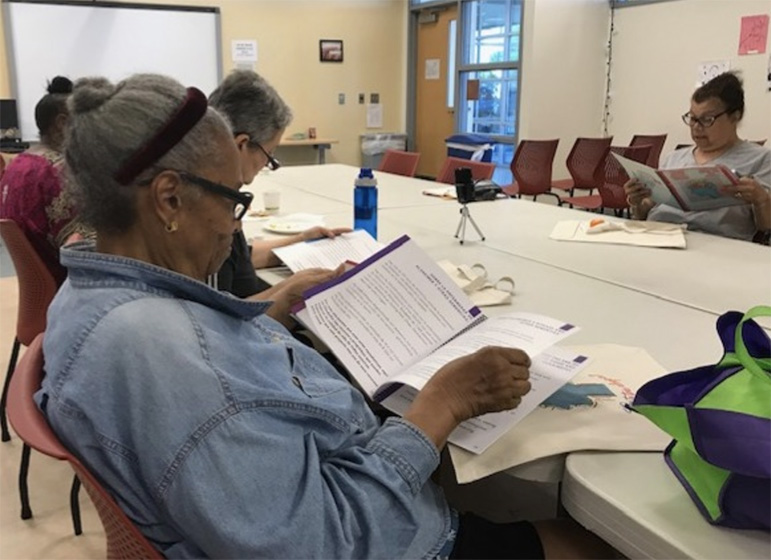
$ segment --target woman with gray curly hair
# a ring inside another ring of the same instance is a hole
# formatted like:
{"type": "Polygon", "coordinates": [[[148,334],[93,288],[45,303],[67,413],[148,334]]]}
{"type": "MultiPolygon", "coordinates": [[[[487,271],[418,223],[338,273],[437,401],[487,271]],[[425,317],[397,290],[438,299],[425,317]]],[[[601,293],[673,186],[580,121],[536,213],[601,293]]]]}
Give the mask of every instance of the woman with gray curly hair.
{"type": "Polygon", "coordinates": [[[565,541],[567,527],[544,524],[494,524],[453,511],[430,479],[450,432],[470,416],[513,408],[529,389],[529,358],[520,350],[490,347],[444,365],[418,395],[404,417],[378,421],[363,396],[314,350],[297,341],[271,315],[272,304],[246,301],[212,289],[203,281],[220,267],[252,197],[240,191],[242,175],[231,130],[201,92],[159,75],[136,75],[114,86],[103,80],[84,84],[72,93],[70,139],[65,153],[80,194],[84,219],[97,230],[96,244],[86,241],[61,250],[69,277],[51,304],[44,344],[46,375],[36,400],[59,438],[101,480],[142,533],[168,558],[323,558],[538,557],[542,555],[598,558],[604,550],[585,540],[565,541]]]}

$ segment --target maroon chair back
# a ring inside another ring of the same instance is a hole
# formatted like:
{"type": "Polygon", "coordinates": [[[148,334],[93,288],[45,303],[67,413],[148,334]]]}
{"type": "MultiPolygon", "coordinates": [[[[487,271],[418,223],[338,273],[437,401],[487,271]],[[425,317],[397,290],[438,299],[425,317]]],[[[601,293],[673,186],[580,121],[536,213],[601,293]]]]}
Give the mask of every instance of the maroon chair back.
{"type": "Polygon", "coordinates": [[[446,158],[436,180],[438,182],[453,184],[455,183],[455,170],[462,167],[466,167],[471,169],[473,179],[475,181],[492,179],[495,169],[495,163],[474,161],[450,156],[446,158]]]}
{"type": "Polygon", "coordinates": [[[413,178],[417,170],[420,157],[420,153],[395,150],[387,150],[384,155],[378,170],[379,171],[396,174],[413,178]]]}
{"type": "Polygon", "coordinates": [[[1,179],[3,175],[6,167],[6,162],[4,157],[0,153],[0,177],[1,179]]]}
{"type": "Polygon", "coordinates": [[[552,140],[524,140],[520,141],[510,165],[511,172],[516,183],[517,194],[532,195],[544,194],[549,192],[552,184],[552,172],[553,162],[559,139],[552,140]]]}
{"type": "Polygon", "coordinates": [[[628,209],[628,205],[623,186],[629,180],[629,176],[615,158],[611,156],[611,152],[644,164],[648,159],[651,149],[650,145],[624,147],[613,146],[607,151],[604,164],[598,167],[597,176],[599,191],[602,201],[602,207],[618,210],[628,209]]]}
{"type": "Polygon", "coordinates": [[[20,344],[29,345],[36,336],[45,330],[47,309],[57,290],[57,285],[52,275],[20,228],[14,221],[3,219],[0,223],[0,234],[10,255],[16,270],[19,288],[19,298],[16,334],[20,344]]]}
{"type": "Polygon", "coordinates": [[[42,346],[43,334],[39,334],[29,345],[28,349],[19,362],[11,382],[9,391],[8,414],[12,426],[21,439],[30,447],[55,459],[68,461],[76,473],[95,505],[105,530],[107,541],[107,559],[133,559],[142,558],[159,559],[164,557],[147,540],[126,516],[110,495],[76,457],[69,452],[62,444],[35,403],[33,396],[40,387],[44,375],[42,346]]]}
{"type": "Polygon", "coordinates": [[[658,170],[660,155],[664,146],[668,134],[662,134],[660,135],[634,135],[629,146],[634,147],[644,145],[650,145],[651,147],[647,161],[643,162],[643,163],[658,170]]]}
{"type": "Polygon", "coordinates": [[[595,171],[598,165],[602,163],[613,138],[612,136],[605,138],[577,138],[566,160],[566,166],[573,180],[572,193],[574,189],[596,189],[598,184],[595,180],[595,171]]]}

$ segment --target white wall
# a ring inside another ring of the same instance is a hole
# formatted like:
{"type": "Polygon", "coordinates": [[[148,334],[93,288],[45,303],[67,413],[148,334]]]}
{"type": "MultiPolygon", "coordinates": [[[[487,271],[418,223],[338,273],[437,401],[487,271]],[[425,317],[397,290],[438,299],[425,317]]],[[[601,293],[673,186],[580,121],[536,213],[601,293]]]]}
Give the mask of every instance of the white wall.
{"type": "Polygon", "coordinates": [[[769,59],[769,47],[765,54],[738,56],[738,50],[741,16],[771,14],[771,2],[767,0],[678,0],[616,10],[611,87],[612,99],[612,119],[609,130],[615,137],[614,143],[628,143],[634,133],[669,133],[664,154],[680,143],[691,143],[689,131],[679,117],[688,110],[690,97],[696,85],[698,63],[728,59],[731,69],[740,69],[744,80],[746,112],[738,134],[748,140],[771,139],[771,94],[766,83],[769,59]]]}
{"type": "Polygon", "coordinates": [[[606,68],[605,61],[609,27],[609,5],[607,0],[525,0],[522,71],[519,139],[546,139],[561,138],[554,164],[554,179],[569,177],[564,164],[567,155],[577,136],[598,137],[602,135],[602,117],[606,68]]]}

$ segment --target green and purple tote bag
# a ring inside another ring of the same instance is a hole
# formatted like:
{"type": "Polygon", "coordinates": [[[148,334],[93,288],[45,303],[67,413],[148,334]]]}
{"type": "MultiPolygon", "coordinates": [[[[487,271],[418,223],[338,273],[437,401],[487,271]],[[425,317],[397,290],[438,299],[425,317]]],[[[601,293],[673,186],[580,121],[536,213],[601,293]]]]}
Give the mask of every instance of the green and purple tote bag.
{"type": "Polygon", "coordinates": [[[771,307],[758,306],[743,314],[734,311],[723,314],[717,321],[717,327],[725,352],[718,364],[670,374],[650,381],[638,390],[631,408],[649,419],[674,438],[664,453],[666,462],[708,521],[713,524],[745,529],[771,529],[771,342],[765,331],[751,319],[760,316],[771,316],[771,307]]]}

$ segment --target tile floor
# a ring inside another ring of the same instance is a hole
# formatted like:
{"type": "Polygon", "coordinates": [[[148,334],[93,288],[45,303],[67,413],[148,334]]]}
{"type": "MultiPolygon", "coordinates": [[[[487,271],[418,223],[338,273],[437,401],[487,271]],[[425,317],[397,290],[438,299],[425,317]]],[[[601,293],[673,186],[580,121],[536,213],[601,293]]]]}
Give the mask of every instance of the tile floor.
{"type": "MultiPolygon", "coordinates": [[[[21,450],[21,441],[13,433],[11,442],[0,442],[0,560],[40,559],[96,559],[105,557],[105,540],[101,524],[94,508],[85,492],[81,491],[81,510],[83,535],[76,537],[73,532],[69,508],[69,490],[72,480],[73,472],[68,465],[32,451],[29,478],[30,500],[34,518],[25,521],[21,520],[17,481],[21,450]]],[[[0,375],[4,379],[14,335],[18,292],[12,266],[8,260],[2,260],[3,248],[0,254],[0,272],[4,277],[0,278],[0,375]]]]}

